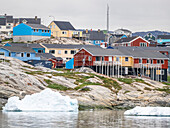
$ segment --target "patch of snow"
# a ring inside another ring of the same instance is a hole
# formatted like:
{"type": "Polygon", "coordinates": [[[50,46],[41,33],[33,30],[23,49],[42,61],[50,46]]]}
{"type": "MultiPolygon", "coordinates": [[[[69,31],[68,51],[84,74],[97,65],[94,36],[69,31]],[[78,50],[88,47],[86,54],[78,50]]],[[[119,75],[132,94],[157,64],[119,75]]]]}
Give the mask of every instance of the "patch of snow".
{"type": "Polygon", "coordinates": [[[9,98],[7,103],[3,108],[3,110],[4,112],[9,111],[44,111],[51,111],[64,112],[73,111],[77,112],[78,110],[78,101],[75,99],[70,99],[70,97],[68,96],[63,96],[58,92],[53,91],[50,89],[46,89],[40,92],[41,93],[37,93],[30,95],[26,95],[21,101],[18,96],[17,98],[16,96],[9,98]]]}
{"type": "Polygon", "coordinates": [[[170,116],[170,107],[140,107],[138,106],[130,110],[125,111],[124,115],[140,116],[170,116]]]}

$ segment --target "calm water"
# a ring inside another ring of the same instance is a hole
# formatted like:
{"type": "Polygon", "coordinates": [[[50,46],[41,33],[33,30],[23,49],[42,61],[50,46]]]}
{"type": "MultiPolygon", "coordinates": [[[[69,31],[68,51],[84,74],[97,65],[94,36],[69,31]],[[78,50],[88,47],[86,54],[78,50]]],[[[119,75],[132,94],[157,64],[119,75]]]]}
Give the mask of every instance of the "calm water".
{"type": "Polygon", "coordinates": [[[124,111],[81,111],[78,113],[74,113],[70,112],[64,113],[66,112],[12,112],[4,113],[0,112],[0,128],[170,128],[170,117],[132,117],[125,116],[123,115],[124,111]]]}

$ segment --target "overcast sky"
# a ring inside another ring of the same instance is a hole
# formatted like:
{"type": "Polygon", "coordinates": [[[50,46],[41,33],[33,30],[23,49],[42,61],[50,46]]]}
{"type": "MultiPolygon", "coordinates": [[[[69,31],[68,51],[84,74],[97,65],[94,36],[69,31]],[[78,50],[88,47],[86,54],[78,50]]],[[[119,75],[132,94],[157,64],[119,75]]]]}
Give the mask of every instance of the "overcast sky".
{"type": "Polygon", "coordinates": [[[107,7],[108,2],[110,9],[110,30],[115,30],[119,28],[125,28],[130,30],[134,32],[137,31],[159,30],[164,31],[170,31],[170,0],[0,0],[0,13],[3,14],[13,15],[15,17],[34,17],[35,15],[42,18],[42,24],[48,25],[54,18],[48,16],[54,16],[55,20],[62,21],[70,21],[76,29],[98,29],[98,28],[102,29],[106,29],[107,7]]]}

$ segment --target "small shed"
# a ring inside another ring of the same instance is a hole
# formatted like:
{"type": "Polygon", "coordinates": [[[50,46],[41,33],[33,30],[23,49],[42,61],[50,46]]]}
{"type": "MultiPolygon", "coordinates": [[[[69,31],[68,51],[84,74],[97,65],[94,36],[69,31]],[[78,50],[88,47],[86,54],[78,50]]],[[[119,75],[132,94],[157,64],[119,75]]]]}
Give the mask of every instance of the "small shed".
{"type": "Polygon", "coordinates": [[[66,63],[66,69],[74,69],[74,58],[73,58],[67,62],[66,63]]]}

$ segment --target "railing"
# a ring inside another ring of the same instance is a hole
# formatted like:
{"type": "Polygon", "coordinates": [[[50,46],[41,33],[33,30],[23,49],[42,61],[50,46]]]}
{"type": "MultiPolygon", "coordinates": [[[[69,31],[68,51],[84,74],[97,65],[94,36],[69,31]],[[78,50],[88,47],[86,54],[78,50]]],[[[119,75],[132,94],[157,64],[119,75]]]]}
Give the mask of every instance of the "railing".
{"type": "Polygon", "coordinates": [[[134,68],[142,68],[142,67],[146,68],[150,67],[148,68],[162,68],[162,64],[134,64],[134,68]]]}
{"type": "Polygon", "coordinates": [[[117,61],[94,61],[93,63],[94,67],[96,64],[96,66],[107,65],[113,66],[114,65],[121,65],[121,62],[117,61]]]}

